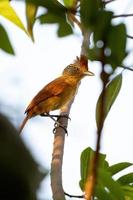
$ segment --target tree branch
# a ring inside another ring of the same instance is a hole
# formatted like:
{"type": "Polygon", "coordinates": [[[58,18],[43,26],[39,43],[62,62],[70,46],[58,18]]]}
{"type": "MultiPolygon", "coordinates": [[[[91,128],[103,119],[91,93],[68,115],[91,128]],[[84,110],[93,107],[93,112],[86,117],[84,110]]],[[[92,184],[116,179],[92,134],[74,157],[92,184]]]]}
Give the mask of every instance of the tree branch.
{"type": "MultiPolygon", "coordinates": [[[[56,130],[54,137],[53,152],[52,156],[51,169],[51,186],[53,195],[53,199],[56,200],[65,200],[64,189],[63,191],[62,180],[62,171],[63,155],[64,151],[65,135],[65,130],[64,130],[60,127],[59,126],[56,130]]],[[[68,120],[67,118],[61,117],[63,118],[59,118],[59,123],[63,126],[67,128],[68,120]]],[[[69,107],[64,110],[62,109],[60,113],[60,115],[64,115],[65,114],[69,115],[70,108],[70,104],[69,107]]]]}
{"type": "Polygon", "coordinates": [[[65,195],[71,198],[84,198],[84,195],[71,195],[65,192],[64,193],[65,195]]]}
{"type": "Polygon", "coordinates": [[[121,65],[120,67],[127,70],[133,71],[133,68],[131,67],[129,67],[121,65]]]}
{"type": "MultiPolygon", "coordinates": [[[[65,132],[62,128],[58,127],[55,132],[54,139],[53,150],[51,166],[51,186],[54,200],[65,200],[65,196],[62,184],[62,170],[63,156],[64,150],[65,136],[65,132]]],[[[82,28],[80,23],[77,18],[73,15],[72,14],[72,19],[79,27],[83,35],[83,40],[81,48],[80,59],[79,58],[80,66],[81,67],[89,68],[88,67],[88,57],[87,59],[88,53],[88,49],[90,37],[90,32],[88,29],[87,31],[82,28]]],[[[64,114],[69,116],[70,110],[72,105],[74,101],[75,96],[72,101],[65,107],[61,109],[60,114],[60,115],[64,115],[64,114]]],[[[59,118],[59,122],[63,127],[67,127],[68,123],[68,119],[63,117],[64,118],[59,118]]],[[[80,86],[80,83],[79,84],[80,86]]],[[[78,91],[78,88],[77,89],[78,91]]]]}
{"type": "Polygon", "coordinates": [[[133,39],[133,36],[127,35],[126,34],[127,38],[132,39],[133,39]]]}
{"type": "Polygon", "coordinates": [[[133,17],[133,14],[122,14],[118,15],[114,15],[112,18],[127,17],[133,17]]]}
{"type": "Polygon", "coordinates": [[[107,0],[109,1],[105,1],[101,2],[105,4],[104,5],[111,3],[117,0],[107,0]]]}
{"type": "Polygon", "coordinates": [[[83,39],[81,49],[80,57],[84,57],[84,59],[86,62],[86,67],[88,64],[88,48],[90,44],[90,40],[91,32],[88,28],[88,30],[83,30],[82,28],[83,39]]]}
{"type": "Polygon", "coordinates": [[[75,16],[73,13],[69,13],[70,16],[72,21],[78,26],[81,31],[82,31],[81,23],[80,22],[75,16]]]}

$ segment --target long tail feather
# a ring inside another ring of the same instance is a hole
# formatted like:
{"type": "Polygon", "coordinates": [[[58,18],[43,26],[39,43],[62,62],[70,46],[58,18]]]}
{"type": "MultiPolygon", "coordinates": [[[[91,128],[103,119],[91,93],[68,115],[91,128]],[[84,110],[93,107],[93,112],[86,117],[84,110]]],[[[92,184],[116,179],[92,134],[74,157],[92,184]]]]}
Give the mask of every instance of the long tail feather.
{"type": "Polygon", "coordinates": [[[24,119],[19,129],[19,133],[20,135],[26,123],[29,118],[28,114],[24,119]]]}

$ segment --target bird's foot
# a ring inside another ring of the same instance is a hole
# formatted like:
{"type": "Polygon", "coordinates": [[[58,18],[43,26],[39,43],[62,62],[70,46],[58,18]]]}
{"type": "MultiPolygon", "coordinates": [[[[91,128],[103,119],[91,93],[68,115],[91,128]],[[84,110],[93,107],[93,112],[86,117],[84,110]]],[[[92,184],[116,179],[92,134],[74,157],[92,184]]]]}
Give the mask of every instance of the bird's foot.
{"type": "Polygon", "coordinates": [[[63,126],[59,123],[61,122],[56,121],[54,125],[53,133],[54,133],[55,135],[56,131],[57,128],[61,128],[66,132],[64,133],[68,135],[67,127],[65,126],[63,126]]]}
{"type": "Polygon", "coordinates": [[[40,115],[40,116],[45,117],[49,117],[55,122],[53,131],[54,135],[56,133],[56,129],[60,127],[61,128],[64,130],[67,135],[68,135],[67,127],[66,126],[62,126],[60,122],[58,120],[61,119],[63,117],[64,117],[71,120],[69,116],[67,114],[57,115],[51,115],[48,113],[43,113],[41,114],[40,115]],[[57,120],[56,119],[54,118],[57,118],[57,120]]]}
{"type": "Polygon", "coordinates": [[[67,114],[59,115],[53,115],[45,113],[41,113],[43,114],[40,114],[40,116],[45,117],[57,118],[58,120],[63,117],[68,119],[71,120],[71,119],[67,114]]]}

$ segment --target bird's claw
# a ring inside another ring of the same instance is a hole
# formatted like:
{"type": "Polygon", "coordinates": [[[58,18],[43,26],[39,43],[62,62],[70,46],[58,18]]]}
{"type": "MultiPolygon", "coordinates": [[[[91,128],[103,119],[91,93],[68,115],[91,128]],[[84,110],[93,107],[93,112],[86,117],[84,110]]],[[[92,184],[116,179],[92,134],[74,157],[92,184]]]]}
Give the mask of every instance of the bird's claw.
{"type": "Polygon", "coordinates": [[[71,119],[67,114],[59,115],[49,115],[46,113],[41,113],[40,116],[45,117],[51,117],[59,119],[58,120],[63,117],[68,119],[71,120],[71,119]]]}
{"type": "Polygon", "coordinates": [[[61,125],[59,121],[58,120],[62,118],[63,117],[64,117],[71,120],[69,116],[67,114],[57,115],[50,115],[47,113],[43,113],[41,114],[40,115],[40,116],[45,117],[49,117],[53,120],[55,121],[53,132],[55,134],[56,133],[56,129],[60,127],[61,128],[64,130],[67,135],[68,135],[67,127],[61,125]],[[57,120],[53,119],[56,117],[57,117],[57,120]]]}
{"type": "Polygon", "coordinates": [[[64,133],[68,135],[67,127],[63,126],[57,121],[58,122],[55,122],[53,131],[54,135],[56,133],[56,129],[60,127],[61,128],[66,132],[64,133]]]}

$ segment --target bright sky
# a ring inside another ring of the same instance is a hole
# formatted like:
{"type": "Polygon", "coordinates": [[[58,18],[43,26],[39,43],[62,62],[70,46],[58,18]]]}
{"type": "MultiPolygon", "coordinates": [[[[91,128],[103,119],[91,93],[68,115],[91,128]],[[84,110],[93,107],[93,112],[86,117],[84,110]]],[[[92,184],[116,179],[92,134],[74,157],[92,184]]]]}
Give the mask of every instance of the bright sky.
{"type": "MultiPolygon", "coordinates": [[[[38,21],[35,26],[35,44],[33,44],[27,36],[23,32],[13,25],[5,20],[3,20],[1,16],[0,20],[8,31],[12,43],[16,52],[16,56],[14,57],[0,51],[0,61],[1,65],[0,70],[1,75],[0,84],[0,98],[2,102],[10,108],[12,114],[10,115],[15,125],[19,126],[19,124],[24,117],[23,113],[26,107],[35,94],[46,84],[53,79],[61,74],[62,70],[75,59],[76,56],[80,54],[80,47],[82,39],[77,31],[76,36],[70,36],[59,40],[56,35],[56,26],[54,25],[40,26],[38,21]],[[19,113],[19,118],[15,114],[15,112],[19,113]]],[[[95,116],[95,108],[98,97],[100,93],[99,68],[99,64],[96,62],[90,62],[90,70],[95,73],[95,77],[87,77],[83,80],[77,95],[70,114],[71,120],[69,123],[69,134],[66,138],[63,168],[63,183],[65,191],[71,194],[81,194],[78,184],[80,177],[79,164],[81,151],[90,145],[93,149],[95,146],[95,137],[96,133],[95,116]]],[[[133,162],[132,156],[133,148],[132,142],[133,140],[133,108],[132,104],[133,100],[133,94],[132,90],[133,80],[133,72],[125,71],[123,74],[123,83],[121,91],[107,118],[102,139],[101,152],[105,153],[110,164],[118,162],[126,161],[133,162]]],[[[52,132],[53,126],[53,122],[49,119],[37,117],[27,123],[22,135],[22,138],[40,165],[50,168],[53,140],[53,136],[52,132]]],[[[110,5],[112,9],[116,10],[117,14],[126,13],[133,13],[133,4],[129,1],[118,0],[110,5]]],[[[51,196],[49,176],[40,189],[40,198],[51,196]],[[45,186],[47,190],[47,194],[45,194],[44,187],[45,186]]],[[[12,4],[25,24],[24,13],[24,7],[22,3],[14,2],[12,4]]],[[[133,35],[132,29],[133,25],[133,18],[115,20],[118,24],[118,21],[125,21],[128,25],[128,34],[133,35]]],[[[133,65],[132,52],[125,63],[129,66],[133,65]]],[[[128,49],[132,50],[133,44],[133,40],[129,40],[128,49]]],[[[4,110],[5,106],[0,108],[4,110]]]]}

